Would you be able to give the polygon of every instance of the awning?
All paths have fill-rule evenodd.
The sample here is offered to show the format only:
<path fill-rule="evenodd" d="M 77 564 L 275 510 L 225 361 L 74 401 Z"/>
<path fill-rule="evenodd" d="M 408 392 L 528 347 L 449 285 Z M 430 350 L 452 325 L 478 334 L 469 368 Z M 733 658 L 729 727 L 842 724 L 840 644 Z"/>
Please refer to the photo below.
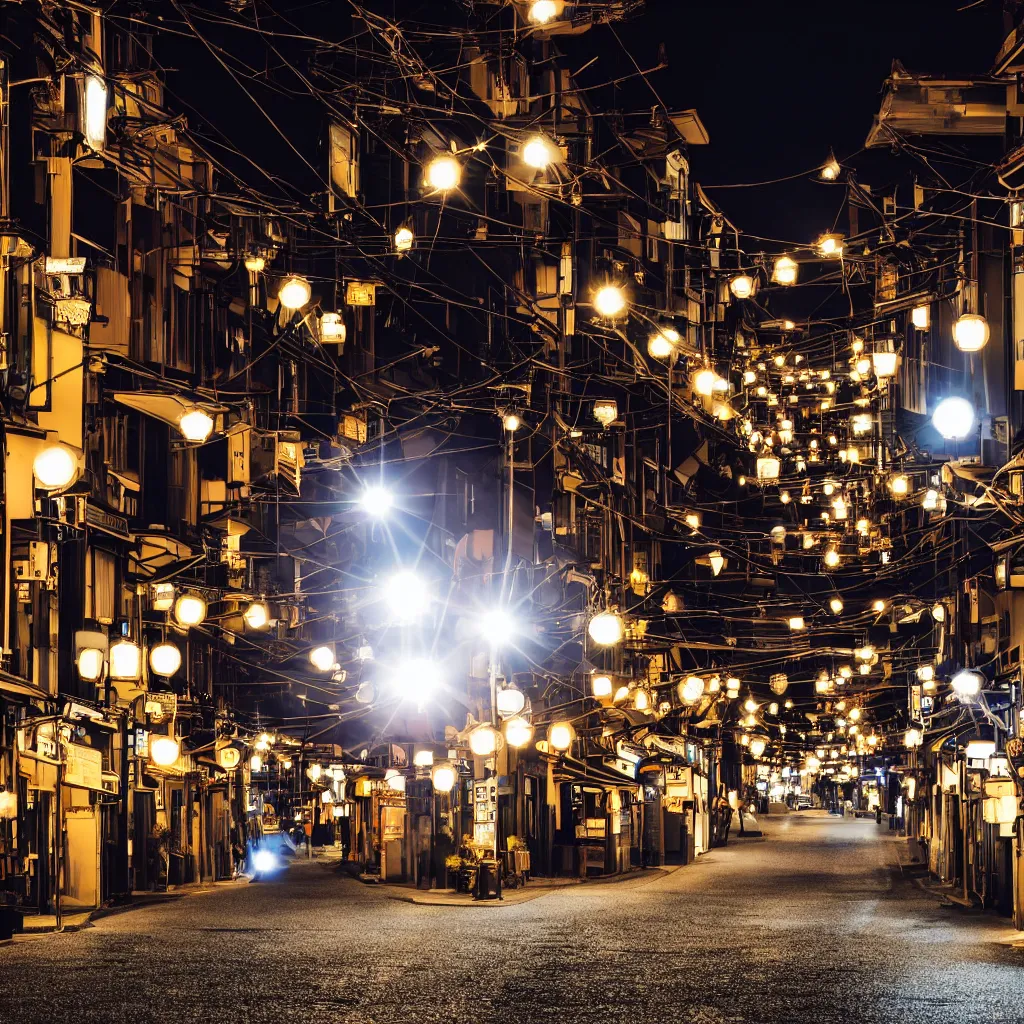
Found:
<path fill-rule="evenodd" d="M 27 680 L 21 678 L 5 672 L 0 671 L 0 694 L 52 701 L 57 699 Z"/>
<path fill-rule="evenodd" d="M 605 768 L 586 763 L 569 757 L 556 758 L 550 755 L 542 755 L 549 763 L 553 763 L 554 778 L 557 783 L 567 781 L 600 786 L 608 786 L 618 788 L 636 788 L 636 782 Z"/>
<path fill-rule="evenodd" d="M 199 408 L 213 416 L 228 412 L 228 407 L 219 404 L 201 400 L 191 400 L 177 395 L 154 392 L 115 392 L 112 396 L 116 402 L 166 423 L 176 428 L 184 412 Z"/>

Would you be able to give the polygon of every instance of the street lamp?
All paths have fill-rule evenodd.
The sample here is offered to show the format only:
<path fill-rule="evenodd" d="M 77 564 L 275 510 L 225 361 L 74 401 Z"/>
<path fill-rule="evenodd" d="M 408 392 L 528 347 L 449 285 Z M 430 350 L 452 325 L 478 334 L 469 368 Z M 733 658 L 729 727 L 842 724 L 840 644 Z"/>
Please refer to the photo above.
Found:
<path fill-rule="evenodd" d="M 380 485 L 371 485 L 364 490 L 357 501 L 359 505 L 368 516 L 375 519 L 385 519 L 393 506 L 394 501 L 392 491 Z"/>
<path fill-rule="evenodd" d="M 96 681 L 100 679 L 102 673 L 104 658 L 104 654 L 102 650 L 95 648 L 84 648 L 78 653 L 77 666 L 80 678 L 87 681 Z"/>
<path fill-rule="evenodd" d="M 620 643 L 625 632 L 624 622 L 621 616 L 614 612 L 602 612 L 592 617 L 588 625 L 588 632 L 592 640 L 597 644 L 603 646 L 611 646 Z"/>
<path fill-rule="evenodd" d="M 262 601 L 254 601 L 247 608 L 243 614 L 243 619 L 251 630 L 259 630 L 267 627 L 270 621 L 270 614 L 268 605 Z"/>
<path fill-rule="evenodd" d="M 423 580 L 412 570 L 400 570 L 384 582 L 383 590 L 383 600 L 392 618 L 398 622 L 411 622 L 426 612 L 429 601 L 429 592 Z"/>
<path fill-rule="evenodd" d="M 138 644 L 126 639 L 122 639 L 110 646 L 109 653 L 109 660 L 110 678 L 114 680 L 139 680 L 141 676 L 141 652 Z"/>
<path fill-rule="evenodd" d="M 458 187 L 461 179 L 462 168 L 460 163 L 454 156 L 446 155 L 440 155 L 433 158 L 426 167 L 426 181 L 431 188 L 442 193 L 448 192 Z"/>
<path fill-rule="evenodd" d="M 935 428 L 944 439 L 951 440 L 960 440 L 966 438 L 973 428 L 975 416 L 973 407 L 967 400 L 955 396 L 944 399 L 936 408 L 933 414 L 932 421 Z"/>
<path fill-rule="evenodd" d="M 194 594 L 184 594 L 176 600 L 174 607 L 174 616 L 180 626 L 189 627 L 197 626 L 203 622 L 206 616 L 207 608 L 206 602 L 201 596 Z"/>
<path fill-rule="evenodd" d="M 551 748 L 557 751 L 566 751 L 571 747 L 576 735 L 575 730 L 571 723 L 566 721 L 552 723 L 548 730 L 548 742 Z"/>
<path fill-rule="evenodd" d="M 65 445 L 53 444 L 45 447 L 34 457 L 32 469 L 37 485 L 44 490 L 61 490 L 71 485 L 77 476 L 78 466 L 76 457 Z"/>
<path fill-rule="evenodd" d="M 494 754 L 500 741 L 500 734 L 491 725 L 483 724 L 474 729 L 469 735 L 469 743 L 472 753 L 479 757 L 488 757 Z"/>
<path fill-rule="evenodd" d="M 498 608 L 485 613 L 479 620 L 479 630 L 493 648 L 506 646 L 512 641 L 519 631 L 515 618 L 506 609 Z"/>
<path fill-rule="evenodd" d="M 785 286 L 790 286 L 796 283 L 798 272 L 798 264 L 791 258 L 787 256 L 781 256 L 775 262 L 773 268 L 772 278 L 775 283 Z"/>
<path fill-rule="evenodd" d="M 281 286 L 278 293 L 278 298 L 282 306 L 288 310 L 296 310 L 304 306 L 311 300 L 311 286 L 305 278 L 293 276 L 286 279 Z"/>
<path fill-rule="evenodd" d="M 964 669 L 954 675 L 951 680 L 951 686 L 953 690 L 961 700 L 976 698 L 979 695 L 984 677 L 976 671 L 969 669 Z"/>
<path fill-rule="evenodd" d="M 181 652 L 175 644 L 168 642 L 163 642 L 150 649 L 149 658 L 150 667 L 154 674 L 164 677 L 169 677 L 175 674 L 181 666 L 182 661 Z"/>
<path fill-rule="evenodd" d="M 194 408 L 183 413 L 179 419 L 178 426 L 181 433 L 185 440 L 194 443 L 206 442 L 213 430 L 214 424 L 212 417 L 199 408 Z"/>
<path fill-rule="evenodd" d="M 431 776 L 433 787 L 436 792 L 449 793 L 454 787 L 456 780 L 456 773 L 450 765 L 444 764 L 439 764 L 434 767 Z"/>
<path fill-rule="evenodd" d="M 333 667 L 335 663 L 335 653 L 333 647 L 325 645 L 320 645 L 309 651 L 309 659 L 314 668 L 322 672 L 330 671 Z"/>
<path fill-rule="evenodd" d="M 978 314 L 967 313 L 960 316 L 953 326 L 953 336 L 955 344 L 960 351 L 967 353 L 977 352 L 984 348 L 990 339 L 990 327 L 985 317 Z"/>
<path fill-rule="evenodd" d="M 539 170 L 546 168 L 554 160 L 554 148 L 548 140 L 540 135 L 535 135 L 528 140 L 522 149 L 521 154 L 524 163 L 533 168 Z"/>
<path fill-rule="evenodd" d="M 401 253 L 410 251 L 414 245 L 415 237 L 413 232 L 408 226 L 402 226 L 395 231 L 393 239 L 395 251 Z"/>
<path fill-rule="evenodd" d="M 513 748 L 521 748 L 530 743 L 534 734 L 534 727 L 524 717 L 514 717 L 505 722 L 505 740 Z"/>
<path fill-rule="evenodd" d="M 167 767 L 175 763 L 180 755 L 180 745 L 174 737 L 168 736 L 151 737 L 149 744 L 149 758 L 156 766 Z"/>
<path fill-rule="evenodd" d="M 615 285 L 605 285 L 595 293 L 593 301 L 594 307 L 600 316 L 609 319 L 617 317 L 626 309 L 627 299 L 623 289 Z"/>

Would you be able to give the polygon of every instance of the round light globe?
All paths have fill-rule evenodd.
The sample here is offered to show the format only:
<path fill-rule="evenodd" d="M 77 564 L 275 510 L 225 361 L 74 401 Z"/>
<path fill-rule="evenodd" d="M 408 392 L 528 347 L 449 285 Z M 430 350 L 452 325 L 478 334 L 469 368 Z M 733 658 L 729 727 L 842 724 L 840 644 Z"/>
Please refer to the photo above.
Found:
<path fill-rule="evenodd" d="M 454 156 L 446 155 L 439 155 L 430 161 L 426 169 L 426 181 L 429 187 L 439 192 L 447 192 L 457 188 L 461 180 L 462 167 L 460 163 Z"/>
<path fill-rule="evenodd" d="M 612 612 L 603 612 L 593 616 L 588 625 L 588 634 L 595 643 L 602 646 L 610 646 L 621 642 L 624 635 L 624 622 L 619 614 Z"/>
<path fill-rule="evenodd" d="M 184 594 L 177 599 L 174 606 L 174 616 L 180 626 L 191 627 L 197 626 L 203 622 L 206 616 L 207 608 L 206 601 L 198 595 L 192 594 Z"/>
<path fill-rule="evenodd" d="M 180 747 L 177 740 L 169 736 L 151 737 L 149 744 L 149 758 L 156 766 L 167 767 L 175 763 L 179 757 Z"/>
<path fill-rule="evenodd" d="M 979 351 L 988 343 L 990 336 L 990 327 L 985 317 L 978 314 L 969 313 L 961 315 L 953 326 L 953 337 L 956 345 L 961 352 L 971 353 Z"/>
<path fill-rule="evenodd" d="M 149 652 L 149 662 L 151 671 L 158 676 L 167 677 L 174 675 L 180 667 L 182 662 L 181 652 L 174 643 L 165 642 L 155 645 Z"/>
<path fill-rule="evenodd" d="M 213 431 L 214 423 L 213 418 L 199 408 L 185 412 L 179 419 L 178 427 L 185 440 L 195 443 L 205 442 Z"/>
<path fill-rule="evenodd" d="M 71 450 L 62 445 L 55 444 L 44 447 L 34 458 L 32 468 L 35 479 L 39 487 L 48 490 L 58 490 L 68 487 L 74 480 L 77 474 L 77 460 Z"/>
<path fill-rule="evenodd" d="M 594 307 L 599 315 L 606 318 L 614 318 L 618 316 L 626 309 L 627 301 L 623 289 L 615 285 L 605 285 L 595 293 L 593 301 Z"/>
<path fill-rule="evenodd" d="M 290 310 L 296 310 L 304 306 L 311 300 L 311 287 L 308 281 L 301 277 L 293 276 L 286 279 L 282 284 L 278 294 L 278 298 L 284 308 Z"/>
<path fill-rule="evenodd" d="M 967 437 L 974 425 L 975 419 L 974 409 L 968 401 L 959 397 L 949 397 L 940 402 L 933 413 L 932 422 L 935 428 L 945 440 L 961 440 Z"/>

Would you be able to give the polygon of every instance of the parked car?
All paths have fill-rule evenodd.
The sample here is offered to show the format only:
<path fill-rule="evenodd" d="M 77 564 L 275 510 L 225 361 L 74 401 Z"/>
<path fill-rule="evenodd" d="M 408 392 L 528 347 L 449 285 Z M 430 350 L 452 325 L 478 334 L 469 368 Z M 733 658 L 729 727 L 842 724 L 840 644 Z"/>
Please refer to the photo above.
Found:
<path fill-rule="evenodd" d="M 796 799 L 795 810 L 813 809 L 813 801 L 810 795 L 801 794 Z"/>

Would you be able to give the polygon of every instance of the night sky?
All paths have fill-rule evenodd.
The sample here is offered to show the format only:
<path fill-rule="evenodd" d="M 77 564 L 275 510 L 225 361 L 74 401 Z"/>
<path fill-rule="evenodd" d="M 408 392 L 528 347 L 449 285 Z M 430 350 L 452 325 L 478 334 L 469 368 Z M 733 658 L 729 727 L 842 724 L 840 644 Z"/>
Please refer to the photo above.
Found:
<path fill-rule="evenodd" d="M 956 75 L 987 74 L 1004 35 L 999 0 L 985 0 L 971 7 L 972 0 L 858 0 L 857 4 L 792 0 L 771 4 L 741 0 L 686 2 L 679 0 L 648 0 L 646 12 L 617 30 L 645 69 L 657 63 L 657 43 L 664 40 L 670 67 L 651 78 L 670 109 L 696 107 L 710 134 L 711 144 L 695 153 L 694 169 L 697 179 L 706 184 L 762 181 L 797 173 L 825 161 L 830 146 L 842 161 L 861 148 L 879 104 L 882 84 L 896 57 L 911 71 Z M 805 240 L 830 227 L 845 190 L 804 179 L 771 188 L 716 190 L 710 193 L 742 231 L 774 238 Z M 653 102 L 647 90 L 632 91 L 637 102 Z"/>

